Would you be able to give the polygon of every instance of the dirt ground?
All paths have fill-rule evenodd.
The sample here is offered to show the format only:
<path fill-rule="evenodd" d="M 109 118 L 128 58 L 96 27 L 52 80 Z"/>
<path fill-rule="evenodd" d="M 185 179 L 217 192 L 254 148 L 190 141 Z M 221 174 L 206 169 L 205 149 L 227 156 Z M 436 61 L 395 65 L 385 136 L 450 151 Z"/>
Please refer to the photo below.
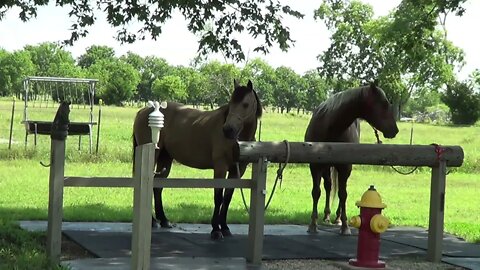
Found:
<path fill-rule="evenodd" d="M 344 262 L 321 260 L 267 260 L 262 262 L 262 269 L 271 270 L 314 270 L 319 269 L 326 270 L 330 270 L 353 269 Z M 422 270 L 426 269 L 441 270 L 461 270 L 462 268 L 443 263 L 437 264 L 426 262 L 424 258 L 412 258 L 394 258 L 387 261 L 387 269 L 404 270 Z M 61 260 L 69 260 L 87 258 L 95 258 L 95 256 L 77 244 L 64 236 L 62 238 L 62 251 Z"/>

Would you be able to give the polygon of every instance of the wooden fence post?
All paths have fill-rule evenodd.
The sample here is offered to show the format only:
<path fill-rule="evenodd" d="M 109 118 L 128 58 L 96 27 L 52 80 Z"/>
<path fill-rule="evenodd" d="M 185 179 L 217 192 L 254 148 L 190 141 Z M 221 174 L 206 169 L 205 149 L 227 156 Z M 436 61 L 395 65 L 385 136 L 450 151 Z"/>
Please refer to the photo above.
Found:
<path fill-rule="evenodd" d="M 154 144 L 151 143 L 137 146 L 135 153 L 134 186 L 134 190 L 132 235 L 131 252 L 132 250 L 131 265 L 131 269 L 136 270 L 148 270 L 150 267 L 151 229 L 152 209 L 153 175 L 154 177 L 154 158 L 155 148 Z"/>
<path fill-rule="evenodd" d="M 440 160 L 437 167 L 432 167 L 431 182 L 430 203 L 429 220 L 428 239 L 427 260 L 433 262 L 440 262 L 442 257 L 442 250 L 444 226 L 445 189 L 446 189 L 446 160 Z"/>
<path fill-rule="evenodd" d="M 266 158 L 260 158 L 257 162 L 252 164 L 252 181 L 254 181 L 253 185 L 251 189 L 249 221 L 248 243 L 247 248 L 247 262 L 258 265 L 261 264 L 262 256 L 264 232 L 264 220 L 266 188 L 266 180 L 268 163 Z"/>
<path fill-rule="evenodd" d="M 48 222 L 47 231 L 47 255 L 50 261 L 51 265 L 58 265 L 60 262 L 62 230 L 63 208 L 63 199 L 65 154 L 65 140 L 58 140 L 52 139 L 51 143 L 50 169 L 49 184 Z"/>

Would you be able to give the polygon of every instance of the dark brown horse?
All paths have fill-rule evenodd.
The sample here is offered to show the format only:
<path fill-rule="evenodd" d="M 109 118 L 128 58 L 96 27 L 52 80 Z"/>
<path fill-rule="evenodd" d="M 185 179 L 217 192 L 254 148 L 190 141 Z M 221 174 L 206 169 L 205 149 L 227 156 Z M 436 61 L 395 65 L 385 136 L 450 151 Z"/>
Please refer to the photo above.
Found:
<path fill-rule="evenodd" d="M 190 108 L 181 104 L 170 102 L 165 109 L 160 109 L 165 118 L 164 126 L 161 131 L 160 139 L 156 153 L 156 170 L 162 179 L 168 177 L 173 160 L 190 167 L 201 169 L 214 169 L 214 178 L 225 178 L 228 171 L 228 178 L 240 178 L 245 171 L 247 164 L 239 163 L 239 172 L 237 169 L 235 160 L 237 147 L 236 140 L 251 141 L 255 140 L 257 121 L 262 113 L 262 107 L 250 80 L 246 86 L 240 86 L 235 81 L 232 95 L 229 103 L 213 111 L 202 111 Z M 214 209 L 211 221 L 212 229 L 211 235 L 212 239 L 218 239 L 232 235 L 227 225 L 227 213 L 234 189 L 223 189 L 217 188 L 214 192 Z M 134 122 L 134 146 L 151 142 L 151 132 L 148 126 L 148 116 L 154 109 L 145 107 L 138 112 Z M 171 227 L 170 223 L 164 213 L 162 201 L 162 188 L 154 188 L 155 216 L 152 222 L 152 226 L 158 226 L 157 219 L 162 227 Z"/>
<path fill-rule="evenodd" d="M 358 118 L 364 119 L 376 129 L 381 131 L 386 138 L 394 138 L 398 132 L 398 130 L 392 110 L 392 107 L 382 89 L 377 86 L 375 82 L 370 85 L 358 88 L 350 89 L 343 91 L 332 96 L 320 105 L 314 112 L 306 131 L 305 137 L 305 141 L 310 142 L 340 142 L 359 143 L 359 125 Z M 332 164 L 326 165 L 322 164 L 310 163 L 310 170 L 313 182 L 312 193 L 313 205 L 310 225 L 308 231 L 312 233 L 317 232 L 317 226 L 318 214 L 317 207 L 320 196 L 320 186 L 321 178 L 324 177 L 324 187 L 326 191 L 326 200 L 324 212 L 324 221 L 330 222 L 330 193 L 332 180 L 330 176 L 330 168 L 337 170 L 338 184 L 338 194 L 339 202 L 337 212 L 336 222 L 341 224 L 340 234 L 350 234 L 346 216 L 347 182 L 352 170 L 352 164 Z"/>

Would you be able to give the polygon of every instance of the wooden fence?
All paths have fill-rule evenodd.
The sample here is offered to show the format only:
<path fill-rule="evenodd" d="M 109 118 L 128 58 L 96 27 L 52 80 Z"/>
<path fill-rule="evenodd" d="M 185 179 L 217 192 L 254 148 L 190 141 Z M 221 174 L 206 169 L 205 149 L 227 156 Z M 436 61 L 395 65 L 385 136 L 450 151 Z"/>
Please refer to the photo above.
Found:
<path fill-rule="evenodd" d="M 150 143 L 136 147 L 134 178 L 124 177 L 80 177 L 64 175 L 65 141 L 52 139 L 51 148 L 51 160 L 49 192 L 47 251 L 52 264 L 59 264 L 61 249 L 61 227 L 63 215 L 63 187 L 134 187 L 134 207 L 132 231 L 132 269 L 149 269 L 150 259 L 152 196 L 152 187 L 179 188 L 251 188 L 248 241 L 246 258 L 249 263 L 260 265 L 263 247 L 264 223 L 264 211 L 268 162 L 284 162 L 288 155 L 290 163 L 322 163 L 421 166 L 432 167 L 431 184 L 430 212 L 427 259 L 436 262 L 441 261 L 444 219 L 446 168 L 461 166 L 464 156 L 462 148 L 458 146 L 418 145 L 387 145 L 332 143 L 313 143 L 293 142 L 289 143 L 290 149 L 287 154 L 285 142 L 239 142 L 239 160 L 253 163 L 252 175 L 251 179 L 154 179 L 154 145 Z"/>

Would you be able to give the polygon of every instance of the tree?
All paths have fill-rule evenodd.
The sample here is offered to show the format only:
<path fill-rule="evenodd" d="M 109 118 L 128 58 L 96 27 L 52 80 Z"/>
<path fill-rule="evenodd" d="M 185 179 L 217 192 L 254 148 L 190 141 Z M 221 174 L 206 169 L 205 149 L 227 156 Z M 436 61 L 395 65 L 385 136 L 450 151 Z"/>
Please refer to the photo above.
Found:
<path fill-rule="evenodd" d="M 23 79 L 27 76 L 35 74 L 35 65 L 32 63 L 30 53 L 24 50 L 17 51 L 10 53 L 0 50 L 0 96 L 5 96 L 13 94 L 19 98 L 21 93 L 23 89 Z"/>
<path fill-rule="evenodd" d="M 441 97 L 442 101 L 449 107 L 452 115 L 452 122 L 455 124 L 470 125 L 475 123 L 480 117 L 480 93 L 474 91 L 474 82 L 470 81 L 465 81 L 463 82 L 456 82 L 448 85 L 445 92 Z"/>
<path fill-rule="evenodd" d="M 141 100 L 148 100 L 153 98 L 152 87 L 153 82 L 157 79 L 161 78 L 169 74 L 171 70 L 171 68 L 165 59 L 153 56 L 149 56 L 144 58 L 144 62 L 143 67 L 140 68 L 141 80 L 137 88 L 137 98 Z"/>
<path fill-rule="evenodd" d="M 205 94 L 204 100 L 206 100 L 210 105 L 212 109 L 215 104 L 220 105 L 228 102 L 234 86 L 234 79 L 237 79 L 239 77 L 240 71 L 235 65 L 231 64 L 222 64 L 217 61 L 212 61 L 208 63 L 203 65 L 199 70 L 207 80 L 208 88 Z"/>
<path fill-rule="evenodd" d="M 201 73 L 191 67 L 178 66 L 173 68 L 172 69 L 171 74 L 179 77 L 185 85 L 186 89 L 186 103 L 191 104 L 195 106 L 202 104 L 207 104 L 210 102 L 205 99 L 209 85 L 206 77 Z"/>
<path fill-rule="evenodd" d="M 303 89 L 307 89 L 306 88 L 303 81 L 299 75 L 295 73 L 292 69 L 287 67 L 282 66 L 275 69 L 275 75 L 276 81 L 274 89 L 274 105 L 280 108 L 282 113 L 283 113 L 286 108 L 287 114 L 293 107 L 300 107 L 303 100 L 301 100 L 305 97 Z"/>
<path fill-rule="evenodd" d="M 108 46 L 93 45 L 88 48 L 87 48 L 85 53 L 80 56 L 78 60 L 78 65 L 83 68 L 87 68 L 94 64 L 98 61 L 103 60 L 111 60 L 111 61 L 115 59 L 115 53 L 114 49 Z"/>
<path fill-rule="evenodd" d="M 371 7 L 358 1 L 347 2 L 336 0 L 330 0 L 322 4 L 315 14 L 316 18 L 323 20 L 332 33 L 332 43 L 329 49 L 318 57 L 321 63 L 320 73 L 335 87 L 339 85 L 343 87 L 353 84 L 357 85 L 378 79 L 382 88 L 399 111 L 413 93 L 427 88 L 431 91 L 438 91 L 442 85 L 452 80 L 453 76 L 453 66 L 463 61 L 463 52 L 447 41 L 441 31 L 430 28 L 429 24 L 420 30 L 410 29 L 414 26 L 419 27 L 426 23 L 425 17 L 429 18 L 430 6 L 423 6 L 417 7 L 408 3 L 415 1 L 404 0 L 398 9 L 393 14 L 373 20 L 373 12 Z M 410 39 L 408 30 L 416 33 L 415 43 L 405 43 L 405 39 Z M 437 15 L 443 11 L 435 9 Z M 431 5 L 438 7 L 431 0 Z"/>
<path fill-rule="evenodd" d="M 255 89 L 264 107 L 268 106 L 274 103 L 273 95 L 275 82 L 275 69 L 271 67 L 268 63 L 263 60 L 259 58 L 255 58 L 247 63 L 242 70 L 240 75 L 240 79 L 244 81 L 252 80 Z"/>
<path fill-rule="evenodd" d="M 41 76 L 60 77 L 73 77 L 79 74 L 79 70 L 75 66 L 75 61 L 71 53 L 65 50 L 58 45 L 54 43 L 50 42 L 46 42 L 36 45 L 27 45 L 24 50 L 28 51 L 31 57 L 31 60 L 36 67 L 36 73 L 31 75 Z"/>
<path fill-rule="evenodd" d="M 145 59 L 141 56 L 137 54 L 130 51 L 128 51 L 126 55 L 122 55 L 119 59 L 131 65 L 140 72 L 143 72 L 145 64 Z"/>
<path fill-rule="evenodd" d="M 319 106 L 321 102 L 325 100 L 327 96 L 327 87 L 324 80 L 321 77 L 317 70 L 311 70 L 307 71 L 303 77 L 306 87 L 306 96 L 304 108 L 307 110 L 312 111 Z"/>
<path fill-rule="evenodd" d="M 69 9 L 69 15 L 74 21 L 71 27 L 71 37 L 63 42 L 71 45 L 80 38 L 88 35 L 88 30 L 96 21 L 98 12 L 104 12 L 109 24 L 118 29 L 117 36 L 118 41 L 131 43 L 139 39 L 143 39 L 149 35 L 155 40 L 161 33 L 163 24 L 171 17 L 174 10 L 179 10 L 188 22 L 188 29 L 195 34 L 201 34 L 198 51 L 202 54 L 206 54 L 210 52 L 222 52 L 226 57 L 241 60 L 245 58 L 241 45 L 236 38 L 237 34 L 246 32 L 257 40 L 261 41 L 254 50 L 262 52 L 266 52 L 276 42 L 283 51 L 287 50 L 293 42 L 290 36 L 289 28 L 283 24 L 283 18 L 287 15 L 302 18 L 302 14 L 292 9 L 287 5 L 282 5 L 279 0 L 263 1 L 248 0 L 242 1 L 125 1 L 120 0 L 108 1 L 83 1 L 57 0 L 56 5 Z M 36 16 L 37 7 L 47 5 L 50 1 L 33 1 L 13 0 L 0 3 L 0 20 L 8 9 L 20 8 L 19 16 L 21 20 L 26 21 Z M 202 33 L 206 24 L 211 24 L 213 29 Z M 139 28 L 128 27 L 134 22 L 140 24 Z"/>
<path fill-rule="evenodd" d="M 119 60 L 110 61 L 105 59 L 98 61 L 87 69 L 89 76 L 100 80 L 97 86 L 97 97 L 103 99 L 106 104 L 122 105 L 124 101 L 129 101 L 134 95 L 137 86 L 140 81 L 140 76 L 138 71 L 129 64 Z"/>
<path fill-rule="evenodd" d="M 153 82 L 152 87 L 152 91 L 154 95 L 155 99 L 163 101 L 167 100 L 170 101 L 184 101 L 187 96 L 187 90 L 185 84 L 179 76 L 173 75 L 167 75 L 160 79 L 158 78 Z"/>

